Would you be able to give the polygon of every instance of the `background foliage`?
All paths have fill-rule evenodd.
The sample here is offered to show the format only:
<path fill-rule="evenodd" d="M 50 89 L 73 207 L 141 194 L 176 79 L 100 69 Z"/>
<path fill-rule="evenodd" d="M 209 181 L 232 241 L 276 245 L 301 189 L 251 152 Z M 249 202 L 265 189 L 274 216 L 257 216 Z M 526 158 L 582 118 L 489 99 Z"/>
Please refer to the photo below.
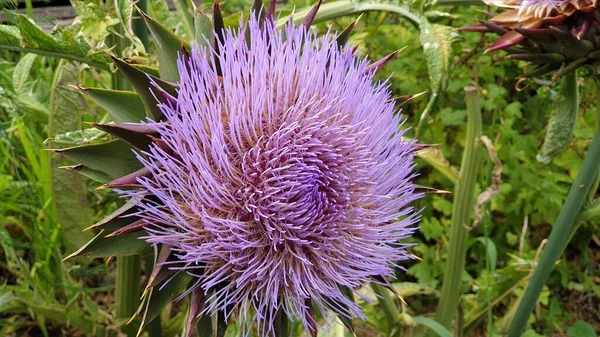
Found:
<path fill-rule="evenodd" d="M 381 73 L 381 80 L 388 79 L 395 96 L 430 92 L 402 106 L 410 137 L 417 137 L 421 143 L 436 145 L 418 160 L 418 184 L 444 191 L 453 190 L 453 176 L 460 164 L 465 134 L 466 111 L 463 88 L 472 84 L 479 88 L 485 134 L 491 139 L 503 167 L 498 196 L 486 207 L 481 224 L 470 231 L 462 303 L 464 336 L 502 335 L 508 326 L 548 234 L 581 163 L 587 143 L 594 136 L 596 113 L 596 83 L 580 76 L 581 102 L 574 139 L 563 153 L 546 166 L 534 159 L 543 141 L 547 123 L 559 90 L 544 79 L 517 80 L 527 65 L 502 59 L 499 54 L 481 54 L 492 39 L 471 33 L 458 33 L 450 28 L 470 24 L 482 16 L 480 7 L 422 3 L 411 3 L 406 8 L 428 19 L 417 23 L 400 14 L 377 12 L 364 13 L 350 41 L 362 47 L 361 53 L 377 60 L 393 51 L 405 48 Z M 113 194 L 94 189 L 99 185 L 81 178 L 72 171 L 57 170 L 58 165 L 70 165 L 44 149 L 91 142 L 108 137 L 83 123 L 109 120 L 105 112 L 74 89 L 72 85 L 111 87 L 109 73 L 84 64 L 67 62 L 51 57 L 0 49 L 0 336 L 65 336 L 114 334 L 123 323 L 113 317 L 114 262 L 106 259 L 81 258 L 60 262 L 91 235 L 79 231 L 102 218 L 120 204 Z M 543 292 L 525 336 L 595 336 L 600 330 L 600 241 L 596 236 L 598 224 L 585 223 L 578 231 Z M 416 205 L 423 208 L 421 228 L 414 240 L 413 253 L 421 259 L 405 264 L 407 271 L 399 271 L 393 286 L 408 304 L 393 303 L 404 334 L 419 336 L 426 334 L 424 317 L 432 317 L 438 297 L 448 247 L 452 194 L 431 192 Z M 22 39 L 26 45 L 59 43 L 64 52 L 83 57 L 91 50 L 99 50 L 90 61 L 108 70 L 104 41 L 117 26 L 131 21 L 124 10 L 115 12 L 100 0 L 73 1 L 78 16 L 73 26 L 46 34 L 31 27 L 20 31 L 0 31 L 0 40 Z M 369 292 L 374 303 L 363 303 L 369 321 L 355 323 L 357 336 L 396 336 L 386 316 L 390 311 Z M 169 13 L 164 0 L 150 0 L 149 13 L 181 36 L 190 35 L 180 11 Z M 163 336 L 176 336 L 184 316 L 179 303 L 161 312 Z M 145 48 L 131 30 L 125 30 L 123 55 L 147 63 Z M 478 180 L 477 194 L 491 185 L 493 164 L 486 154 Z M 341 30 L 356 18 L 345 17 L 317 24 L 317 28 Z M 225 14 L 250 8 L 248 0 L 234 0 L 222 4 Z M 284 4 L 284 14 L 311 5 L 312 1 L 295 1 Z M 448 59 L 427 52 L 428 46 L 440 41 Z M 321 335 L 350 335 L 340 324 Z M 227 331 L 228 337 L 241 334 L 234 326 Z M 27 18 L 19 17 L 22 27 L 29 25 Z M 442 39 L 429 40 L 437 33 Z M 237 15 L 227 19 L 235 23 Z"/>

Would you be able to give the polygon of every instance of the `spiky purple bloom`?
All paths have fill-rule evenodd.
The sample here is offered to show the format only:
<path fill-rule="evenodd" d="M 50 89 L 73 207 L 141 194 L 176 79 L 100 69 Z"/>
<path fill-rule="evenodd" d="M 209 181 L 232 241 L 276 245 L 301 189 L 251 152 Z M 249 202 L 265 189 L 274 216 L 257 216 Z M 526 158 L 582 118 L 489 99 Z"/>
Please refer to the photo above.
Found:
<path fill-rule="evenodd" d="M 160 106 L 165 118 L 163 122 L 150 123 L 159 133 L 162 146 L 154 146 L 140 159 L 153 175 L 139 180 L 147 194 L 155 195 L 158 200 L 144 202 L 138 215 L 148 224 L 146 242 L 171 246 L 183 270 L 195 277 L 194 289 L 203 291 L 209 300 L 205 312 L 213 315 L 224 309 L 226 316 L 239 312 L 243 325 L 257 324 L 261 335 L 268 335 L 274 330 L 274 316 L 283 310 L 289 317 L 299 317 L 307 329 L 314 330 L 317 324 L 312 314 L 312 302 L 328 319 L 331 311 L 341 315 L 364 317 L 358 306 L 344 295 L 341 286 L 355 290 L 376 277 L 393 276 L 396 261 L 409 259 L 405 244 L 398 242 L 413 234 L 418 216 L 409 204 L 420 196 L 412 183 L 414 142 L 402 139 L 404 131 L 399 129 L 401 118 L 395 109 L 387 83 L 374 83 L 368 60 L 359 59 L 349 48 L 341 50 L 330 33 L 319 38 L 304 28 L 287 25 L 282 33 L 268 19 L 262 28 L 256 19 L 250 19 L 245 32 L 227 30 L 218 55 L 213 51 L 194 46 L 191 55 L 178 59 L 180 78 L 178 97 Z M 215 55 L 221 65 L 222 77 L 215 70 Z M 128 195 L 140 195 L 133 192 L 122 192 Z"/>

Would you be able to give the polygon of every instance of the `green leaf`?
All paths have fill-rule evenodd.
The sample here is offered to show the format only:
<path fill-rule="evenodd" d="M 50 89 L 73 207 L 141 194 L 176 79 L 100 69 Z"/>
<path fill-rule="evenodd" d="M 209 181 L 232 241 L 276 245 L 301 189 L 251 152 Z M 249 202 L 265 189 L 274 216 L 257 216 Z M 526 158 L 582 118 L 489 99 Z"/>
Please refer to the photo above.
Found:
<path fill-rule="evenodd" d="M 548 126 L 548 130 L 542 147 L 536 157 L 539 162 L 547 164 L 555 157 L 559 155 L 568 146 L 572 139 L 577 117 L 579 112 L 579 95 L 577 85 L 577 76 L 576 72 L 571 72 L 564 77 L 559 93 L 559 97 L 556 103 L 553 115 L 551 117 Z"/>
<path fill-rule="evenodd" d="M 223 310 L 219 310 L 217 314 L 218 315 L 213 316 L 212 319 L 212 325 L 213 331 L 212 336 L 215 337 L 224 337 L 228 327 L 228 323 L 225 317 Z"/>
<path fill-rule="evenodd" d="M 20 42 L 22 38 L 20 32 L 16 27 L 5 25 L 0 24 L 0 45 L 15 46 L 20 46 Z"/>
<path fill-rule="evenodd" d="M 131 123 L 137 123 L 144 120 L 146 117 L 145 106 L 137 93 L 129 91 L 114 90 L 97 88 L 79 88 L 84 92 L 89 95 L 92 100 L 106 110 L 116 124 Z"/>
<path fill-rule="evenodd" d="M 438 292 L 433 288 L 423 284 L 412 282 L 401 282 L 399 283 L 392 283 L 393 288 L 394 288 L 400 297 L 404 298 L 417 295 L 433 295 L 437 296 Z"/>
<path fill-rule="evenodd" d="M 21 58 L 15 67 L 13 74 L 13 88 L 16 93 L 22 93 L 25 89 L 25 84 L 31 72 L 31 69 L 35 60 L 38 56 L 34 54 L 27 54 Z"/>
<path fill-rule="evenodd" d="M 81 231 L 93 221 L 94 215 L 90 204 L 87 199 L 87 185 L 84 177 L 72 171 L 59 169 L 58 167 L 67 164 L 69 160 L 55 154 L 51 157 L 52 167 L 51 171 L 52 177 L 52 198 L 57 219 L 60 222 L 67 250 L 72 251 L 83 245 L 92 237 L 91 233 Z M 61 60 L 55 72 L 50 101 L 49 128 L 48 137 L 53 137 L 59 133 L 81 129 L 83 115 L 89 112 L 82 94 L 68 85 L 76 85 L 79 81 L 80 68 L 72 63 L 69 63 L 65 60 Z"/>
<path fill-rule="evenodd" d="M 420 31 L 420 38 L 425 58 L 427 62 L 431 92 L 430 100 L 420 117 L 419 125 L 423 122 L 432 109 L 436 107 L 440 97 L 445 90 L 451 65 L 452 57 L 452 51 L 451 44 L 459 39 L 459 35 L 454 28 L 442 25 L 429 23 L 425 18 L 421 18 L 419 27 Z"/>
<path fill-rule="evenodd" d="M 9 22 L 13 23 L 13 26 L 0 25 L 0 50 L 7 50 L 19 52 L 23 52 L 67 59 L 89 64 L 100 69 L 110 70 L 108 59 L 103 53 L 101 49 L 92 49 L 90 45 L 82 38 L 78 37 L 71 31 L 57 27 L 51 36 L 45 32 L 31 20 L 28 16 L 12 12 L 6 12 Z"/>
<path fill-rule="evenodd" d="M 595 330 L 593 326 L 585 321 L 579 320 L 574 323 L 574 325 L 568 328 L 567 331 L 570 337 L 596 337 L 597 335 Z"/>
<path fill-rule="evenodd" d="M 90 169 L 104 173 L 112 180 L 119 178 L 140 169 L 142 165 L 137 159 L 134 153 L 127 143 L 119 140 L 105 142 L 107 143 L 80 146 L 56 150 L 55 151 L 77 162 Z"/>
<path fill-rule="evenodd" d="M 182 48 L 186 43 L 178 37 L 169 29 L 140 11 L 140 13 L 145 21 L 155 41 L 158 58 L 160 77 L 165 80 L 173 82 L 177 82 L 179 79 L 179 73 L 177 65 L 177 60 Z"/>
<path fill-rule="evenodd" d="M 140 219 L 138 218 L 140 217 L 131 215 L 133 213 L 138 211 L 137 205 L 138 201 L 134 199 L 129 199 L 125 204 L 118 209 L 95 224 L 85 230 L 97 229 L 108 230 L 113 231 L 117 229 L 121 228 L 134 222 Z"/>
<path fill-rule="evenodd" d="M 378 11 L 394 13 L 401 15 L 412 21 L 413 23 L 418 24 L 421 20 L 420 16 L 406 5 L 397 5 L 388 3 L 374 2 L 358 2 L 343 0 L 322 4 L 313 21 L 314 24 L 335 19 L 341 17 L 374 11 Z M 295 24 L 300 24 L 310 12 L 313 6 L 298 10 L 294 14 L 280 18 L 277 22 L 277 27 L 281 28 L 292 18 Z"/>
<path fill-rule="evenodd" d="M 130 82 L 134 89 L 139 95 L 144 104 L 151 113 L 152 117 L 157 121 L 163 115 L 157 104 L 157 99 L 161 99 L 162 95 L 155 87 L 154 83 L 171 95 L 176 96 L 175 86 L 160 79 L 146 73 L 130 65 L 122 60 L 113 57 L 113 60 L 118 68 L 126 79 Z"/>
<path fill-rule="evenodd" d="M 176 296 L 181 294 L 192 279 L 190 275 L 185 272 L 180 272 L 175 276 L 166 282 L 166 284 L 162 286 L 154 286 L 148 295 L 146 302 L 146 306 L 140 327 L 140 331 L 162 311 L 170 301 L 171 302 Z"/>
<path fill-rule="evenodd" d="M 146 51 L 143 44 L 133 31 L 132 24 L 133 11 L 133 7 L 134 1 L 130 0 L 114 0 L 116 15 L 123 28 L 120 30 L 127 39 L 130 40 L 136 50 Z"/>
<path fill-rule="evenodd" d="M 152 253 L 152 247 L 140 237 L 147 236 L 146 232 L 135 232 L 112 237 L 106 237 L 107 233 L 107 230 L 102 230 L 93 238 L 79 249 L 68 256 L 66 259 L 78 256 L 103 257 L 138 255 L 144 255 Z"/>
<path fill-rule="evenodd" d="M 14 102 L 17 107 L 21 112 L 25 112 L 28 120 L 36 122 L 47 122 L 49 113 L 47 106 L 39 102 L 36 97 L 28 93 L 22 93 L 15 96 Z"/>
<path fill-rule="evenodd" d="M 421 316 L 416 316 L 418 317 L 413 317 L 413 321 L 418 324 L 424 326 L 428 328 L 437 334 L 438 336 L 443 337 L 451 337 L 453 336 L 451 332 L 445 327 L 439 323 L 432 319 L 427 317 Z"/>
<path fill-rule="evenodd" d="M 489 259 L 490 267 L 490 271 L 493 272 L 496 270 L 497 264 L 497 251 L 495 243 L 491 239 L 487 237 L 478 237 L 469 241 L 468 247 L 470 248 L 474 243 L 479 242 L 481 243 L 483 247 L 487 250 L 487 258 Z"/>
<path fill-rule="evenodd" d="M 149 135 L 158 135 L 152 127 L 141 124 L 105 124 L 93 123 L 94 127 L 121 139 L 131 145 L 141 150 L 148 150 L 149 146 L 152 142 L 152 141 Z"/>
<path fill-rule="evenodd" d="M 431 147 L 424 150 L 417 152 L 416 156 L 422 159 L 442 174 L 449 179 L 455 184 L 458 182 L 458 169 L 450 164 L 450 163 L 445 157 L 443 153 L 439 148 L 435 147 Z"/>
<path fill-rule="evenodd" d="M 198 9 L 194 12 L 195 37 L 195 42 L 200 46 L 207 47 L 214 42 L 213 29 L 213 25 L 209 17 Z"/>
<path fill-rule="evenodd" d="M 103 184 L 107 183 L 112 180 L 106 173 L 99 171 L 91 169 L 83 165 L 73 165 L 71 166 L 62 166 L 61 169 L 66 169 L 75 171 L 84 176 Z"/>

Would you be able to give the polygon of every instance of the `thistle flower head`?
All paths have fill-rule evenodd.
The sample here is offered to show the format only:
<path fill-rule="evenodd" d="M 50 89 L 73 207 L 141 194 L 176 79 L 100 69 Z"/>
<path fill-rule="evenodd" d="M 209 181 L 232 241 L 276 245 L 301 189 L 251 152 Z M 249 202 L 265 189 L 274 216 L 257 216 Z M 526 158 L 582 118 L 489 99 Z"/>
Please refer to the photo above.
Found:
<path fill-rule="evenodd" d="M 227 317 L 238 313 L 244 325 L 256 324 L 262 335 L 269 335 L 274 329 L 275 316 L 283 313 L 289 317 L 299 317 L 307 328 L 314 331 L 313 304 L 326 318 L 332 312 L 349 317 L 353 315 L 363 317 L 358 306 L 344 294 L 344 289 L 356 289 L 376 277 L 393 275 L 396 262 L 410 258 L 405 245 L 398 241 L 412 235 L 418 216 L 408 204 L 419 197 L 412 182 L 414 142 L 402 139 L 401 118 L 395 109 L 387 83 L 375 83 L 369 62 L 353 54 L 351 48 L 340 48 L 330 32 L 319 38 L 302 27 L 287 26 L 279 32 L 270 19 L 262 23 L 252 17 L 245 28 L 235 31 L 227 29 L 217 48 L 194 47 L 190 55 L 182 55 L 178 61 L 180 79 L 177 97 L 169 97 L 159 106 L 165 118 L 158 122 L 146 122 L 161 138 L 138 158 L 150 173 L 137 181 L 143 188 L 139 191 L 121 191 L 126 196 L 145 197 L 137 214 L 145 224 L 146 241 L 155 245 L 168 245 L 175 256 L 169 267 L 187 272 L 195 279 L 190 291 L 200 292 L 207 303 L 202 313 L 214 315 L 221 311 Z"/>
<path fill-rule="evenodd" d="M 481 21 L 482 25 L 469 26 L 461 28 L 466 31 L 487 32 L 493 32 L 501 35 L 486 51 L 506 50 L 510 58 L 527 61 L 537 64 L 536 68 L 529 72 L 524 76 L 537 76 L 552 72 L 555 78 L 562 76 L 584 65 L 590 65 L 597 73 L 600 48 L 600 40 L 597 35 L 600 30 L 600 21 L 598 21 L 598 0 L 484 0 L 487 4 L 508 9 L 486 21 Z"/>

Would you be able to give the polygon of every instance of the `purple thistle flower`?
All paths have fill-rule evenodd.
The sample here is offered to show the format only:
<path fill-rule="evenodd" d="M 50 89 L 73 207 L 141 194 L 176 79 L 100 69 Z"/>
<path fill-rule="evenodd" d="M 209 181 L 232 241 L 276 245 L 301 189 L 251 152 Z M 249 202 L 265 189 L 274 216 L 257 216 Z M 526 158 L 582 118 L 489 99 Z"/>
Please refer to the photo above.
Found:
<path fill-rule="evenodd" d="M 193 276 L 195 281 L 190 291 L 203 291 L 207 302 L 203 312 L 212 315 L 224 310 L 226 317 L 237 313 L 246 328 L 255 323 L 261 336 L 272 334 L 276 315 L 283 312 L 290 318 L 299 317 L 307 329 L 314 331 L 317 325 L 312 314 L 312 302 L 329 323 L 331 312 L 348 317 L 354 315 L 365 318 L 357 305 L 343 294 L 343 286 L 355 290 L 376 277 L 393 276 L 396 262 L 410 258 L 406 244 L 398 242 L 414 233 L 418 215 L 409 204 L 420 197 L 412 183 L 415 142 L 402 138 L 401 119 L 394 106 L 387 83 L 373 83 L 374 71 L 349 48 L 340 49 L 331 33 L 319 37 L 302 27 L 286 26 L 283 32 L 275 29 L 273 21 L 267 20 L 262 28 L 255 18 L 250 18 L 246 30 L 227 30 L 217 52 L 195 46 L 190 56 L 183 56 L 178 61 L 180 76 L 178 96 L 160 104 L 165 120 L 147 123 L 160 134 L 161 146 L 154 145 L 139 159 L 153 175 L 137 179 L 143 187 L 142 195 L 154 195 L 151 202 L 145 199 L 138 214 L 146 224 L 146 241 L 155 245 L 170 245 L 178 261 L 169 267 L 181 269 Z M 139 197 L 141 192 L 121 191 L 123 195 Z M 220 64 L 222 77 L 215 70 L 215 56 Z"/>

